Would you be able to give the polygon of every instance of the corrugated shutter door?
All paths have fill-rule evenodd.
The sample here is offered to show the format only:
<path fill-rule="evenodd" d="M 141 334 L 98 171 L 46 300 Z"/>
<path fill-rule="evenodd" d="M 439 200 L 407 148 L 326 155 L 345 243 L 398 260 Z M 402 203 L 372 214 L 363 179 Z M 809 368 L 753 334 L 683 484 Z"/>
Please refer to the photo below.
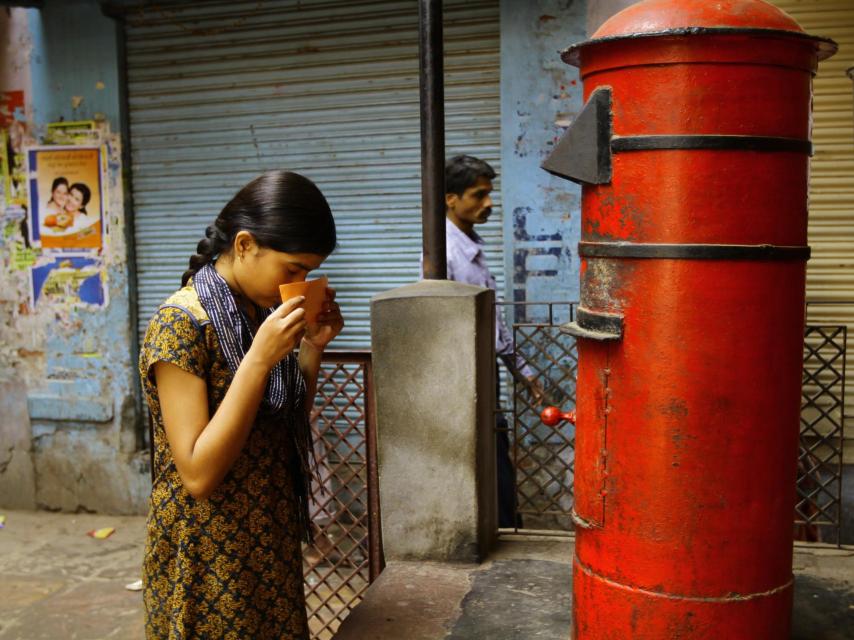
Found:
<path fill-rule="evenodd" d="M 330 202 L 338 225 L 339 248 L 321 269 L 338 290 L 347 325 L 335 348 L 364 348 L 370 344 L 369 301 L 374 293 L 418 280 L 421 245 L 420 180 L 420 132 L 418 90 L 417 3 L 412 0 L 351 2 L 339 0 L 242 1 L 178 3 L 130 13 L 126 20 L 132 168 L 140 321 L 141 332 L 158 304 L 179 286 L 179 279 L 205 228 L 238 189 L 265 169 L 288 168 L 314 179 Z M 499 0 L 453 0 L 445 3 L 447 153 L 466 152 L 487 159 L 499 172 Z M 502 217 L 495 214 L 482 233 L 491 248 L 491 266 L 503 291 Z"/>
<path fill-rule="evenodd" d="M 833 38 L 839 45 L 839 52 L 833 57 L 821 63 L 814 84 L 814 116 L 813 139 L 816 151 L 811 163 L 811 175 L 809 217 L 809 241 L 812 248 L 812 257 L 808 264 L 807 301 L 815 303 L 808 306 L 808 321 L 813 324 L 848 324 L 849 337 L 846 390 L 846 462 L 854 462 L 854 340 L 854 103 L 851 80 L 846 76 L 845 70 L 854 64 L 854 3 L 850 0 L 771 0 L 774 4 L 793 16 L 808 33 Z"/>

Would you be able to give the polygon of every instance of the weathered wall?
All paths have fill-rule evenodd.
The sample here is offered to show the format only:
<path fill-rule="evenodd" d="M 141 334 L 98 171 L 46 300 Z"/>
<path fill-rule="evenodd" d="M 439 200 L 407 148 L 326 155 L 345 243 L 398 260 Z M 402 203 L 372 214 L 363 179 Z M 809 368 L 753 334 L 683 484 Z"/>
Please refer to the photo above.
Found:
<path fill-rule="evenodd" d="M 561 61 L 558 51 L 585 38 L 586 1 L 580 0 L 532 0 L 528 2 L 501 0 L 502 37 L 501 41 L 502 163 L 502 193 L 505 216 L 505 237 L 510 246 L 506 254 L 506 271 L 511 300 L 518 302 L 565 300 L 578 300 L 579 264 L 576 250 L 580 234 L 580 186 L 552 176 L 540 168 L 540 164 L 582 107 L 582 89 L 577 70 Z M 529 308 L 529 319 L 535 319 L 545 308 Z M 522 320 L 523 309 L 519 309 L 515 320 Z"/>
<path fill-rule="evenodd" d="M 18 116 L 18 125 L 28 131 L 29 144 L 42 142 L 47 122 L 97 119 L 107 157 L 105 215 L 107 230 L 100 259 L 109 302 L 103 307 L 74 302 L 58 302 L 44 297 L 34 304 L 30 300 L 30 266 L 46 259 L 47 252 L 28 248 L 22 210 L 0 203 L 2 229 L 0 291 L 0 391 L 0 505 L 127 513 L 144 511 L 148 485 L 147 456 L 139 452 L 138 409 L 129 295 L 129 276 L 120 134 L 121 117 L 118 25 L 102 14 L 95 0 L 47 1 L 43 9 L 10 9 L 0 22 L 0 29 L 5 29 L 14 57 L 2 66 L 17 72 L 3 74 L 0 91 L 25 90 L 26 110 Z M 31 463 L 29 476 L 24 459 Z"/>

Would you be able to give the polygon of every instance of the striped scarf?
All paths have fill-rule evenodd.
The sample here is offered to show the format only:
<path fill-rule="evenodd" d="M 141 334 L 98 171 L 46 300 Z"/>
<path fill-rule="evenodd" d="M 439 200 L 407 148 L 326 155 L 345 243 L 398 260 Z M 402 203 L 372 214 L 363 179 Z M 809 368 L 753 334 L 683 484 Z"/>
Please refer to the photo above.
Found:
<path fill-rule="evenodd" d="M 304 403 L 306 391 L 306 384 L 299 366 L 297 357 L 293 352 L 274 366 L 269 375 L 259 412 L 260 419 L 284 423 L 293 439 L 295 455 L 289 461 L 299 505 L 299 516 L 304 539 L 311 543 L 312 537 L 308 505 L 313 468 L 316 469 L 310 425 Z M 210 262 L 203 267 L 193 276 L 193 285 L 218 337 L 220 346 L 230 371 L 234 374 L 251 345 L 254 336 L 249 319 L 237 303 L 226 282 Z M 264 309 L 256 306 L 256 315 L 259 327 L 274 309 Z"/>

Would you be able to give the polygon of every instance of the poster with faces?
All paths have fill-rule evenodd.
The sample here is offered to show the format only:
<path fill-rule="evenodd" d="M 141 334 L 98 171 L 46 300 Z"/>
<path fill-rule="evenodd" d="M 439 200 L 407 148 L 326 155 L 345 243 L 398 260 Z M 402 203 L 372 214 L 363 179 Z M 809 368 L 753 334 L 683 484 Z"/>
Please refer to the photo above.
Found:
<path fill-rule="evenodd" d="M 99 146 L 51 146 L 47 147 L 32 147 L 27 150 L 27 166 L 29 206 L 28 221 L 30 245 L 46 250 L 69 251 L 91 250 L 96 252 L 103 248 L 104 240 L 104 196 L 102 182 L 102 152 Z"/>

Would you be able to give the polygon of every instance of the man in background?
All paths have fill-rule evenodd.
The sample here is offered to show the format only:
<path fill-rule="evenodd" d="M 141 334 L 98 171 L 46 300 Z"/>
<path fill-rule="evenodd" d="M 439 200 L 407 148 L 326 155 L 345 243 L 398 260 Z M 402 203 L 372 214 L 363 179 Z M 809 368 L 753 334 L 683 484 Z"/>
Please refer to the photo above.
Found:
<path fill-rule="evenodd" d="M 484 242 L 474 229 L 475 225 L 486 223 L 492 212 L 491 194 L 496 173 L 488 163 L 472 156 L 458 155 L 447 161 L 445 170 L 447 270 L 447 279 L 496 290 L 496 282 L 488 268 L 483 248 Z M 496 434 L 499 528 L 522 527 L 521 518 L 517 517 L 515 470 L 511 460 L 508 423 L 502 414 L 498 412 Z M 496 313 L 496 353 L 514 377 L 527 385 L 536 404 L 542 402 L 542 390 L 535 380 L 535 373 L 515 351 L 512 334 L 505 324 L 500 313 Z"/>

